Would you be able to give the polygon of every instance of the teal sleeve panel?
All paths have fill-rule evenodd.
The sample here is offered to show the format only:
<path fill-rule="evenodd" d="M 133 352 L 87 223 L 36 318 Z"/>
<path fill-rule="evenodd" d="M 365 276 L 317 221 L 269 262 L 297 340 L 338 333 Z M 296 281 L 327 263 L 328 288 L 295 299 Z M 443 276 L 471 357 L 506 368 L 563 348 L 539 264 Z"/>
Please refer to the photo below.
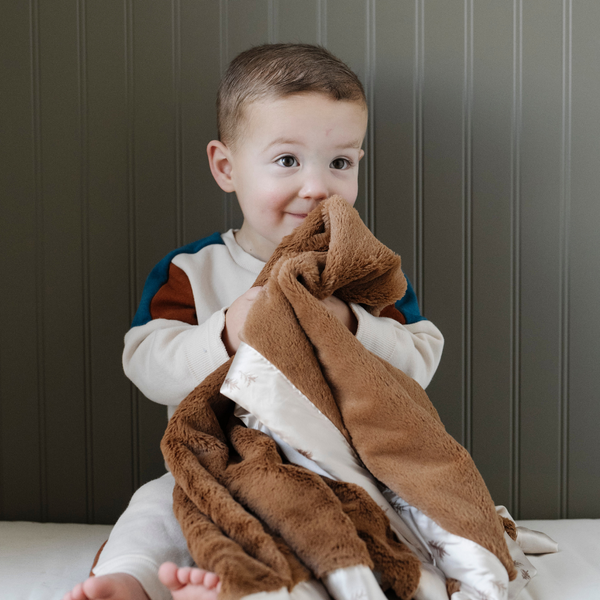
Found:
<path fill-rule="evenodd" d="M 207 246 L 214 244 L 225 245 L 220 233 L 217 232 L 212 235 L 172 251 L 155 266 L 146 280 L 143 291 L 141 301 L 132 323 L 132 327 L 140 326 L 149 322 L 152 318 L 150 309 L 153 298 L 168 279 L 169 268 L 172 261 L 178 254 L 194 254 Z"/>
<path fill-rule="evenodd" d="M 428 319 L 421 315 L 416 295 L 412 286 L 409 280 L 405 275 L 407 283 L 407 287 L 405 295 L 395 303 L 395 308 L 400 311 L 406 320 L 406 324 L 411 324 Z"/>

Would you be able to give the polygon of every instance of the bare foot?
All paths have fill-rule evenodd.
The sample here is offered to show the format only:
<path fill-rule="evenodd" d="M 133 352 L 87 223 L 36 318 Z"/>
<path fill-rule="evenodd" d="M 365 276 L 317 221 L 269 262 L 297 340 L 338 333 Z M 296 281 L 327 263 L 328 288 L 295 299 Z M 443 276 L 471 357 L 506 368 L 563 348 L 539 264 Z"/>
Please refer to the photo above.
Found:
<path fill-rule="evenodd" d="M 129 574 L 118 573 L 94 577 L 91 577 L 74 588 L 63 597 L 63 600 L 150 600 L 138 580 Z"/>
<path fill-rule="evenodd" d="M 221 587 L 221 583 L 217 575 L 198 568 L 186 567 L 180 568 L 173 563 L 166 562 L 162 564 L 159 570 L 159 579 L 171 592 L 174 600 L 216 600 Z"/>

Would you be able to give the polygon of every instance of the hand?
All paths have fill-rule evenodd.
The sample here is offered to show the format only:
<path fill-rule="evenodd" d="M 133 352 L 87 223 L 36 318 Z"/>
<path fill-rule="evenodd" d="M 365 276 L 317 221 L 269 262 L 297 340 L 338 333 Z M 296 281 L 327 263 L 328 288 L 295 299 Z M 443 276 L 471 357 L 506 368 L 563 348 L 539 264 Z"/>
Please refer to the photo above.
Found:
<path fill-rule="evenodd" d="M 321 301 L 329 311 L 339 319 L 349 330 L 355 336 L 358 325 L 357 319 L 350 307 L 345 302 L 334 296 L 330 296 Z"/>
<path fill-rule="evenodd" d="M 236 299 L 227 310 L 225 314 L 225 325 L 221 336 L 226 349 L 230 357 L 236 353 L 240 344 L 239 333 L 243 326 L 249 311 L 261 290 L 261 285 L 250 289 L 241 296 Z"/>

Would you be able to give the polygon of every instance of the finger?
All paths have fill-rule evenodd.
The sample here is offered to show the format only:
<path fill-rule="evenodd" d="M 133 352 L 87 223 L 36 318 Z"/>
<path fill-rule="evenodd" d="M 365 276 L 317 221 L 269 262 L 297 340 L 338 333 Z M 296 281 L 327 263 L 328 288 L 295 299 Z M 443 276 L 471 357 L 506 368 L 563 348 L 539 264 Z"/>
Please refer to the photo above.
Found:
<path fill-rule="evenodd" d="M 319 301 L 329 310 L 332 311 L 335 309 L 336 305 L 335 301 L 333 300 L 333 296 L 328 296 L 330 297 L 325 298 Z"/>
<path fill-rule="evenodd" d="M 248 300 L 252 300 L 256 299 L 256 298 L 262 290 L 264 286 L 256 286 L 251 288 L 247 291 L 245 295 Z"/>

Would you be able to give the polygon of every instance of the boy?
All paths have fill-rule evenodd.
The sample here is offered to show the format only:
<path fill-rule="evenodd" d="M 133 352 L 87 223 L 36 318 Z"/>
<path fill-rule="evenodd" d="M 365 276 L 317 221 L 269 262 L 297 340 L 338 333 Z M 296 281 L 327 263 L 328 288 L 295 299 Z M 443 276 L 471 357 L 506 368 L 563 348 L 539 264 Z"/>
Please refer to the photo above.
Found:
<path fill-rule="evenodd" d="M 366 99 L 360 81 L 348 67 L 322 48 L 307 45 L 275 44 L 250 49 L 233 60 L 219 87 L 218 104 L 219 140 L 210 141 L 207 150 L 211 171 L 222 190 L 236 193 L 244 218 L 241 230 L 214 235 L 171 253 L 154 269 L 147 282 L 133 325 L 125 338 L 124 371 L 146 396 L 169 407 L 169 417 L 177 405 L 207 376 L 238 350 L 240 330 L 260 288 L 249 288 L 279 243 L 322 201 L 337 193 L 353 206 L 358 192 L 358 165 L 364 153 L 361 148 L 367 125 Z M 192 564 L 183 537 L 172 512 L 173 478 L 169 474 L 139 489 L 114 529 L 92 577 L 65 596 L 65 600 L 170 598 L 169 589 L 176 600 L 217 598 L 218 578 L 201 570 L 174 566 Z M 417 380 L 424 387 L 430 382 L 439 362 L 444 341 L 438 329 L 420 316 L 411 286 L 397 307 L 396 318 L 374 317 L 357 305 L 350 306 L 333 296 L 323 301 L 366 348 Z M 167 562 L 160 569 L 160 584 L 156 574 L 159 564 Z"/>

